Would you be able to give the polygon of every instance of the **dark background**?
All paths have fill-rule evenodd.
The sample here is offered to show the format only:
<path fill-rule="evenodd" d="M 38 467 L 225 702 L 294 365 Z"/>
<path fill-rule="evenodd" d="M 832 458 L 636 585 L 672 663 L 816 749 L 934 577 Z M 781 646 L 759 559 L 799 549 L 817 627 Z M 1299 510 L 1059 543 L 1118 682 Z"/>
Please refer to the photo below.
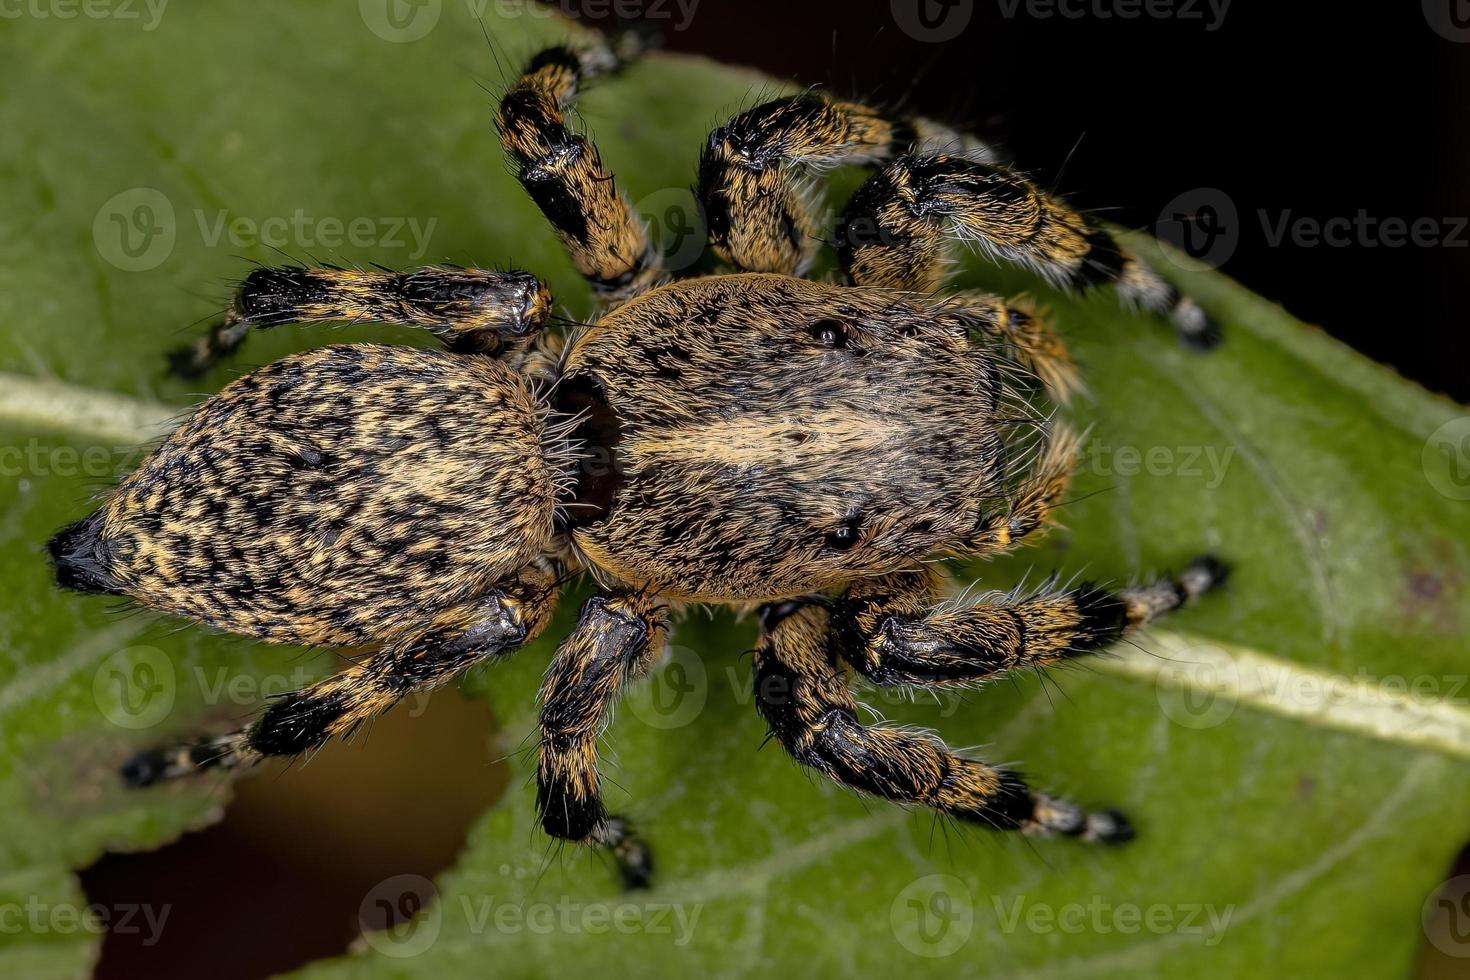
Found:
<path fill-rule="evenodd" d="M 1081 17 L 1035 16 L 1052 6 L 1008 0 L 957 0 L 948 9 L 926 0 L 884 0 L 699 0 L 685 29 L 675 0 L 566 0 L 561 6 L 595 28 L 615 28 L 614 9 L 658 10 L 664 46 L 865 97 L 975 129 L 1003 142 L 1021 168 L 1115 222 L 1182 241 L 1195 207 L 1229 201 L 1238 217 L 1198 212 L 1193 243 L 1214 245 L 1224 271 L 1292 312 L 1437 391 L 1470 402 L 1465 323 L 1470 309 L 1470 234 L 1455 219 L 1470 215 L 1466 138 L 1459 111 L 1470 75 L 1470 41 L 1447 41 L 1431 24 L 1448 24 L 1452 0 L 1400 0 L 1377 8 L 1233 1 L 1218 26 L 1204 2 L 1180 0 L 1173 6 L 1197 16 L 1105 18 L 1087 11 L 1124 8 L 1131 0 L 1066 0 Z M 152 854 L 109 856 L 82 876 L 91 901 L 171 903 L 174 915 L 159 947 L 143 948 L 135 937 L 108 935 L 97 976 L 105 978 L 213 976 L 221 980 L 264 976 L 342 951 L 354 934 L 359 903 L 372 884 L 409 868 L 429 878 L 452 862 L 469 823 L 501 788 L 485 774 L 497 757 L 483 710 L 467 708 L 448 690 L 425 719 L 385 718 L 371 743 L 328 747 L 313 761 L 312 778 L 281 785 L 268 776 L 242 782 L 224 821 Z M 1390 247 L 1359 231 L 1346 246 L 1269 241 L 1260 213 L 1272 224 L 1292 218 L 1429 220 L 1450 245 Z M 932 15 L 969 18 L 951 40 L 927 43 L 902 28 L 922 1 Z M 335 801 L 366 786 L 375 794 L 364 805 L 382 817 L 368 827 Z M 432 829 L 423 825 L 420 798 L 457 800 Z M 429 773 L 409 745 L 442 761 Z M 396 832 L 412 819 L 416 834 Z"/>
<path fill-rule="evenodd" d="M 1173 17 L 1099 17 L 1143 0 L 1060 0 L 1071 16 L 1041 16 L 1057 4 L 1038 0 L 699 0 L 686 26 L 674 0 L 564 0 L 561 7 L 594 27 L 611 28 L 619 5 L 650 12 L 668 50 L 701 54 L 854 95 L 874 97 L 1000 138 L 1019 166 L 1079 204 L 1125 226 L 1151 229 L 1179 243 L 1192 230 L 1195 245 L 1235 246 L 1220 268 L 1289 311 L 1437 391 L 1470 401 L 1469 348 L 1462 326 L 1470 313 L 1470 231 L 1457 222 L 1470 216 L 1466 137 L 1460 113 L 1470 71 L 1470 20 L 1462 42 L 1442 37 L 1460 0 L 1333 5 L 1233 0 L 1218 23 L 1205 0 L 1151 0 L 1180 12 Z M 1272 243 L 1265 222 L 1369 218 L 1431 221 L 1442 246 L 1386 245 L 1378 233 L 1351 232 L 1348 245 Z M 1223 191 L 1239 214 L 1233 223 L 1203 212 L 1191 229 L 1185 227 L 1196 207 L 1219 199 L 1201 189 Z M 941 35 L 964 25 L 953 39 L 938 44 L 911 36 L 920 3 Z M 1167 207 L 1185 193 L 1184 207 Z"/>

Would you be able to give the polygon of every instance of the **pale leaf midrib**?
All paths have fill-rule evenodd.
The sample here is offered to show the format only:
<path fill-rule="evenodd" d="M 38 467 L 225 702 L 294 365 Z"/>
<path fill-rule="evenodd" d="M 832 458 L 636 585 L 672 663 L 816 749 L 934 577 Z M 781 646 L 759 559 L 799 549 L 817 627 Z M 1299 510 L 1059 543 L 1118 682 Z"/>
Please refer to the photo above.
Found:
<path fill-rule="evenodd" d="M 1440 697 L 1428 697 L 1416 691 L 1410 677 L 1376 677 L 1365 672 L 1355 676 L 1336 673 L 1246 647 L 1175 631 L 1154 629 L 1146 633 L 1148 650 L 1120 648 L 1119 654 L 1096 660 L 1094 668 L 1151 684 L 1161 692 L 1161 707 L 1169 689 L 1186 689 L 1200 698 L 1190 706 L 1175 706 L 1175 720 L 1187 727 L 1206 728 L 1228 723 L 1236 708 L 1243 706 L 1274 715 L 1382 741 L 1470 759 L 1470 706 Z"/>
<path fill-rule="evenodd" d="M 184 409 L 55 381 L 0 371 L 0 422 L 57 430 L 103 439 L 123 447 L 145 443 L 162 434 Z"/>

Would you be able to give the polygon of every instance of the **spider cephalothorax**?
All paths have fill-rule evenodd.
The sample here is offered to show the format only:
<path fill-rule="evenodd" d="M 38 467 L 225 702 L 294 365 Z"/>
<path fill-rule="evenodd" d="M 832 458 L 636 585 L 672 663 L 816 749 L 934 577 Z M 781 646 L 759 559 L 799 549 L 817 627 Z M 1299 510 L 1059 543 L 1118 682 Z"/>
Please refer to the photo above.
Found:
<path fill-rule="evenodd" d="M 701 601 L 760 607 L 755 699 L 773 734 L 798 760 L 853 788 L 997 828 L 1119 842 L 1131 834 L 1124 819 L 1031 792 L 1017 774 L 954 754 L 927 734 L 861 724 L 846 669 L 880 685 L 970 685 L 1018 667 L 1046 666 L 1103 647 L 1218 583 L 1222 567 L 1199 559 L 1176 578 L 1114 592 L 1086 585 L 954 604 L 928 558 L 1003 552 L 1047 525 L 1072 469 L 1076 440 L 1042 406 L 1042 394 L 1064 399 L 1076 380 L 1063 345 L 1030 309 L 981 293 L 936 294 L 950 234 L 1073 288 L 1112 282 L 1124 300 L 1169 313 L 1187 341 L 1206 344 L 1215 334 L 1206 316 L 1090 220 L 992 161 L 991 151 L 933 124 L 807 93 L 742 112 L 710 136 L 698 172 L 714 250 L 732 273 L 665 282 L 641 224 L 588 141 L 565 126 L 563 113 L 582 79 L 621 63 L 609 47 L 540 53 L 501 103 L 497 122 L 505 152 L 606 307 L 597 320 L 566 339 L 549 334 L 551 294 L 533 275 L 438 266 L 407 273 L 290 267 L 254 270 L 210 335 L 173 358 L 176 369 L 198 372 L 239 345 L 248 331 L 290 322 L 367 319 L 426 328 L 448 342 L 445 352 L 369 345 L 331 347 L 286 358 L 236 380 L 202 405 L 87 517 L 56 534 L 50 546 L 60 583 L 274 642 L 370 648 L 347 671 L 282 699 L 245 730 L 139 754 L 123 770 L 132 784 L 306 751 L 418 691 L 526 642 L 545 627 L 564 579 L 584 570 L 600 585 L 546 673 L 537 796 L 545 829 L 558 837 L 613 847 L 631 884 L 648 879 L 647 850 L 601 805 L 595 744 L 622 684 L 645 673 L 660 654 L 671 608 Z M 842 285 L 801 280 L 817 237 L 801 167 L 839 162 L 879 168 L 849 203 L 837 233 Z"/>

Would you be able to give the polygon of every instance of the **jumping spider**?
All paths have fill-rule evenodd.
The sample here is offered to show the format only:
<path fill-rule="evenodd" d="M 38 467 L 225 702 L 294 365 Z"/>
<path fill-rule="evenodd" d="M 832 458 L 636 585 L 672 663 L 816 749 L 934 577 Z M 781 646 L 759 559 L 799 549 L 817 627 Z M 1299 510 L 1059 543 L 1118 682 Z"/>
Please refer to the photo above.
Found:
<path fill-rule="evenodd" d="M 774 736 L 798 761 L 851 788 L 991 828 L 1119 843 L 1132 835 L 1125 819 L 1031 791 L 1016 773 L 956 755 L 927 733 L 861 724 L 846 669 L 878 685 L 959 686 L 1097 651 L 1219 583 L 1223 567 L 1201 558 L 1176 577 L 1115 592 L 1087 585 L 951 603 L 931 557 L 1003 553 L 1047 526 L 1073 468 L 1077 439 L 1045 414 L 1035 384 L 1062 400 L 1076 381 L 1065 347 L 1037 316 L 988 294 L 938 295 L 951 236 L 1075 289 L 1111 282 L 1125 302 L 1168 313 L 1185 336 L 1205 343 L 1214 333 L 1206 316 L 1091 220 L 988 158 L 986 148 L 931 123 L 808 92 L 738 113 L 703 146 L 697 181 L 714 253 L 737 272 L 666 282 L 643 226 L 588 139 L 568 127 L 564 114 L 582 82 L 621 67 L 629 53 L 597 43 L 540 52 L 501 101 L 495 126 L 520 179 L 606 307 L 598 321 L 567 339 L 548 334 L 552 295 L 532 274 L 438 266 L 405 273 L 291 266 L 253 270 L 210 335 L 174 358 L 175 369 L 197 372 L 236 348 L 251 327 L 359 319 L 426 328 L 447 342 L 448 351 L 369 345 L 333 346 L 289 357 L 241 377 L 199 406 L 90 516 L 59 531 L 48 545 L 61 586 L 125 596 L 147 607 L 271 642 L 370 649 L 342 673 L 279 699 L 244 730 L 138 754 L 121 771 L 130 786 L 309 751 L 398 702 L 537 637 L 569 575 L 586 571 L 600 586 L 550 664 L 542 687 L 537 801 L 542 825 L 553 837 L 611 848 L 630 886 L 648 881 L 648 851 L 600 802 L 596 743 L 621 687 L 648 672 L 663 650 L 671 610 L 695 602 L 760 608 L 754 668 L 756 704 Z M 803 280 L 818 239 L 805 170 L 839 163 L 877 168 L 847 206 L 836 239 L 845 285 Z"/>

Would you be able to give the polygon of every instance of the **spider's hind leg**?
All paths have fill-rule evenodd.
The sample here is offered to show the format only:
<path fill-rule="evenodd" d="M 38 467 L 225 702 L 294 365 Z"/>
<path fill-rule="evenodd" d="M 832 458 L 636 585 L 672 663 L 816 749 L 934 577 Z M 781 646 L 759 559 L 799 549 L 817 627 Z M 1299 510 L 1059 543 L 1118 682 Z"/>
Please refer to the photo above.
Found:
<path fill-rule="evenodd" d="M 929 569 L 902 572 L 856 583 L 835 602 L 833 610 L 834 651 L 874 684 L 940 687 L 970 685 L 1016 669 L 1048 667 L 1085 654 L 1100 651 L 1224 582 L 1227 569 L 1212 557 L 1195 558 L 1178 576 L 1164 576 L 1146 585 L 1110 590 L 1087 584 L 1064 589 L 1042 589 L 1029 594 L 1000 596 L 975 604 L 941 602 L 943 580 Z"/>
<path fill-rule="evenodd" d="M 169 354 L 171 372 L 184 377 L 195 377 L 238 349 L 251 329 L 266 329 L 286 324 L 339 321 L 372 322 L 423 328 L 436 335 L 454 350 L 495 355 L 542 329 L 551 315 L 552 299 L 548 288 L 531 274 L 518 271 L 501 272 L 450 266 L 432 266 L 404 272 L 317 267 L 283 266 L 255 268 L 238 287 L 229 309 L 204 337 Z"/>
<path fill-rule="evenodd" d="M 799 762 L 852 789 L 898 803 L 925 806 L 946 815 L 993 830 L 1017 830 L 1037 836 L 1065 835 L 1102 843 L 1123 843 L 1133 836 L 1128 821 L 1115 811 L 1092 811 L 1029 789 L 1021 774 L 957 755 L 931 734 L 904 728 L 862 725 L 858 720 L 858 706 L 830 648 L 829 612 L 817 604 L 788 603 L 765 609 L 754 671 L 756 705 L 775 737 Z"/>
<path fill-rule="evenodd" d="M 553 570 L 532 565 L 473 603 L 447 611 L 433 628 L 413 638 L 390 645 L 359 660 L 340 673 L 277 699 L 253 724 L 233 733 L 146 750 L 133 756 L 123 766 L 120 774 L 127 785 L 140 788 L 209 768 L 231 769 L 251 765 L 269 756 L 297 756 L 321 746 L 332 737 L 348 734 L 364 721 L 391 708 L 407 695 L 439 686 L 480 661 L 507 653 L 536 636 L 550 620 L 557 594 Z"/>
<path fill-rule="evenodd" d="M 918 804 L 981 826 L 1042 836 L 1064 835 L 1105 843 L 1122 843 L 1133 836 L 1126 818 L 1112 810 L 1090 811 L 1076 804 L 1030 789 L 1019 774 L 955 755 L 934 736 L 902 728 L 863 726 L 840 662 L 847 661 L 872 683 L 916 687 L 968 685 L 1020 667 L 1045 666 L 1103 647 L 1224 581 L 1225 568 L 1212 559 L 1199 559 L 1177 577 L 1113 593 L 1089 586 L 968 606 L 939 604 L 941 579 L 927 568 L 856 583 L 829 608 L 817 602 L 790 602 L 764 607 L 755 665 L 756 704 L 775 737 L 800 761 L 846 786 L 896 802 Z"/>

